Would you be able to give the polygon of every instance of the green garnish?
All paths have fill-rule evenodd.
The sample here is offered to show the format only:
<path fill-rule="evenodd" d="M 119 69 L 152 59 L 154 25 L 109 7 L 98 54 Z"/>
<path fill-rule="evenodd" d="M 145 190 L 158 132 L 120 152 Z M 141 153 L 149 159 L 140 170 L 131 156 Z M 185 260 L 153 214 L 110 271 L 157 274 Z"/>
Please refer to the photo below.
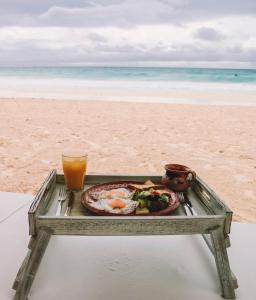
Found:
<path fill-rule="evenodd" d="M 142 210 L 146 209 L 150 212 L 154 211 L 158 211 L 168 207 L 169 199 L 168 195 L 162 194 L 162 195 L 152 188 L 148 190 L 138 191 L 138 190 L 134 192 L 132 200 L 140 202 L 139 203 L 136 212 Z"/>

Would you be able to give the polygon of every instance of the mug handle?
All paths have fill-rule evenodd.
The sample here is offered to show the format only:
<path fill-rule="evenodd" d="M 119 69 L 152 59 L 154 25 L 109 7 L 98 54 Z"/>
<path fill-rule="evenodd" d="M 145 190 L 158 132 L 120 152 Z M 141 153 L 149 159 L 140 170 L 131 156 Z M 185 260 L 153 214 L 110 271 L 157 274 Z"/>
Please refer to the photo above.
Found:
<path fill-rule="evenodd" d="M 191 172 L 190 170 L 187 176 L 187 180 L 190 181 L 194 181 L 196 177 L 196 173 L 195 172 L 191 170 Z"/>

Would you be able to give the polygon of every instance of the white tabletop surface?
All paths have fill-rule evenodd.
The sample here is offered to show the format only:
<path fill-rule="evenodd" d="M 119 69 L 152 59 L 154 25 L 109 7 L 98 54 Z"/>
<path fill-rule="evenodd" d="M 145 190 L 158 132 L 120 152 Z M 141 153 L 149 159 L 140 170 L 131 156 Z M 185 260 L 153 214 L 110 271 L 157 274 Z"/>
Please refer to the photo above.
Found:
<path fill-rule="evenodd" d="M 220 287 L 216 269 L 213 258 L 200 236 L 161 236 L 129 237 L 105 237 L 53 236 L 45 253 L 29 295 L 29 299 L 44 300 L 58 299 L 117 300 L 151 300 L 156 299 L 167 300 L 184 300 L 189 299 L 206 300 L 218 300 L 223 299 L 220 295 Z M 29 239 L 27 213 L 32 196 L 7 193 L 0 193 L 1 214 L 0 229 L 1 246 L 0 251 L 0 300 L 13 299 L 14 292 L 11 288 L 19 267 L 27 251 L 27 244 Z M 239 287 L 236 291 L 237 299 L 246 300 L 256 300 L 256 286 L 255 282 L 256 268 L 256 224 L 246 224 L 232 223 L 231 246 L 228 250 L 231 266 L 238 279 Z"/>
<path fill-rule="evenodd" d="M 32 198 L 32 196 L 31 195 L 27 195 L 14 193 L 4 192 L 0 192 L 0 201 L 1 205 L 0 216 L 0 223 L 5 219 L 9 217 L 10 215 L 14 213 L 22 207 L 26 205 Z M 3 202 L 4 204 L 4 205 L 2 204 Z"/>

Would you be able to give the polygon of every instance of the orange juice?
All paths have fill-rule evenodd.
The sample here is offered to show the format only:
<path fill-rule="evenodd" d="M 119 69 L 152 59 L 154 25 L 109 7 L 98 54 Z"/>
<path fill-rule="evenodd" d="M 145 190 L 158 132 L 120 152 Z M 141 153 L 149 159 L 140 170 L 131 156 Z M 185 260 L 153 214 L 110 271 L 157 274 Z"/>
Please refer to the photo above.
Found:
<path fill-rule="evenodd" d="M 68 189 L 81 190 L 83 187 L 84 182 L 84 178 L 86 171 L 86 156 L 82 157 L 71 157 L 63 156 L 62 162 L 63 164 L 63 168 L 65 180 L 65 183 Z"/>

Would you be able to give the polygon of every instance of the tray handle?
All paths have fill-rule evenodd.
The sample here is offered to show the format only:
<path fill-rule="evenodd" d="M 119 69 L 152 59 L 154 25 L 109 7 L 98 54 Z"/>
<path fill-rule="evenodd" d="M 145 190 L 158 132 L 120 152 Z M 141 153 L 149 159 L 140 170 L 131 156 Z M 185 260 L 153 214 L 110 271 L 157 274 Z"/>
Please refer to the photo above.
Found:
<path fill-rule="evenodd" d="M 44 181 L 41 187 L 37 193 L 30 207 L 28 212 L 29 222 L 29 231 L 30 235 L 34 235 L 35 233 L 35 215 L 43 204 L 46 197 L 46 196 L 51 188 L 52 184 L 55 180 L 57 171 L 54 169 L 53 171 L 52 169 Z"/>
<path fill-rule="evenodd" d="M 233 212 L 230 209 L 219 197 L 201 178 L 197 176 L 196 179 L 193 184 L 193 190 L 196 192 L 200 199 L 210 212 L 217 215 L 218 214 L 225 215 L 225 220 L 224 233 L 229 235 L 230 231 L 230 230 Z"/>

